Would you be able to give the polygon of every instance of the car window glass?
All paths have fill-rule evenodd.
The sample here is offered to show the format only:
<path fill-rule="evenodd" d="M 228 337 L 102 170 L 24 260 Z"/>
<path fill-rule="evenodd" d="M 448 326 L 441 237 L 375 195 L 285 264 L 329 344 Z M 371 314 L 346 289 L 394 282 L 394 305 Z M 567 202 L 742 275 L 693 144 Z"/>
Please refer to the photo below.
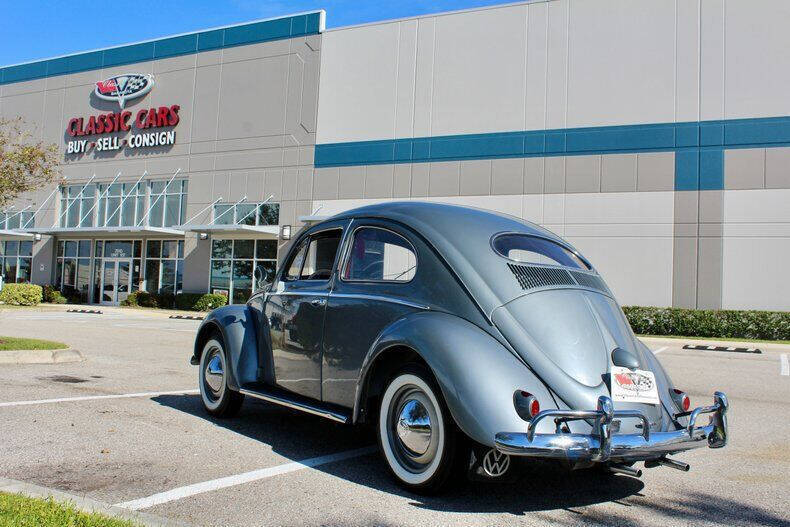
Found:
<path fill-rule="evenodd" d="M 298 279 L 302 267 L 307 247 L 307 239 L 301 243 L 299 248 L 295 253 L 287 267 L 287 271 L 285 277 L 286 280 L 294 280 Z"/>
<path fill-rule="evenodd" d="M 348 260 L 344 269 L 343 280 L 363 280 L 408 282 L 415 276 L 417 260 L 411 245 L 402 237 L 390 231 L 377 228 L 361 228 L 356 231 Z"/>
<path fill-rule="evenodd" d="M 341 230 L 333 230 L 327 232 L 319 233 L 311 237 L 308 247 L 304 265 L 301 272 L 301 279 L 306 280 L 328 280 L 331 276 L 337 251 L 341 237 Z"/>
<path fill-rule="evenodd" d="M 557 265 L 586 270 L 591 270 L 590 266 L 580 257 L 566 248 L 556 243 L 546 239 L 522 234 L 504 234 L 496 237 L 493 241 L 493 247 L 499 254 L 507 258 L 518 262 Z"/>

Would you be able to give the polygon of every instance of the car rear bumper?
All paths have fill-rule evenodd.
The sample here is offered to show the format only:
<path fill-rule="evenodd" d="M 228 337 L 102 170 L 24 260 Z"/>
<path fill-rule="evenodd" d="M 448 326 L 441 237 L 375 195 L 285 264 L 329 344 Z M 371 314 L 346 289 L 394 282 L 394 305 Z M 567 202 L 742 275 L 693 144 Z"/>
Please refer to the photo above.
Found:
<path fill-rule="evenodd" d="M 728 402 L 725 393 L 715 392 L 713 406 L 699 407 L 690 412 L 688 426 L 678 430 L 663 432 L 650 432 L 648 419 L 639 410 L 614 411 L 611 399 L 605 396 L 599 397 L 597 410 L 586 411 L 564 410 L 548 410 L 541 412 L 530 421 L 526 433 L 501 432 L 496 434 L 495 443 L 497 450 L 508 455 L 562 459 L 574 462 L 625 462 L 660 458 L 671 453 L 707 446 L 711 448 L 721 448 L 727 444 L 727 418 Z M 534 432 L 540 421 L 553 416 L 558 431 L 562 422 L 581 419 L 593 421 L 593 433 L 588 435 L 568 433 L 538 434 Z M 618 418 L 636 418 L 642 420 L 642 434 L 611 434 L 611 422 Z M 697 417 L 702 414 L 711 414 L 709 425 L 696 426 Z"/>

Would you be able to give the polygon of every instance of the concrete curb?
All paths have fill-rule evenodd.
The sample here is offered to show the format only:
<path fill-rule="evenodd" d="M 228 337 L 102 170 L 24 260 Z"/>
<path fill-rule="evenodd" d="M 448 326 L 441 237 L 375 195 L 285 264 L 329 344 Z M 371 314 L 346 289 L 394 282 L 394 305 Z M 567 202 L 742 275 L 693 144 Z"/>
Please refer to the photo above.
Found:
<path fill-rule="evenodd" d="M 77 349 L 68 348 L 57 350 L 6 350 L 0 351 L 0 364 L 48 364 L 78 362 L 85 359 Z"/>
<path fill-rule="evenodd" d="M 15 494 L 19 494 L 36 498 L 45 498 L 50 497 L 59 502 L 67 502 L 79 510 L 88 513 L 94 512 L 139 523 L 147 527 L 193 527 L 189 524 L 176 520 L 163 518 L 146 513 L 125 509 L 87 498 L 48 488 L 11 479 L 0 478 L 0 491 Z"/>

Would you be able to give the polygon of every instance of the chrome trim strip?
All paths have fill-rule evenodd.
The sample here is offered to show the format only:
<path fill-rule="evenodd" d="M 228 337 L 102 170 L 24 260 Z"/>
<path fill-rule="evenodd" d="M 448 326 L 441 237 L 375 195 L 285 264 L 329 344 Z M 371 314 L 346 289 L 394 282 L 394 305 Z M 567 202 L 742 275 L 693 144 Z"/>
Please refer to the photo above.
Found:
<path fill-rule="evenodd" d="M 393 303 L 424 310 L 430 310 L 430 307 L 425 305 L 419 304 L 405 300 L 390 297 L 375 295 L 348 293 L 341 293 L 329 292 L 329 298 L 345 298 L 369 300 Z"/>
<path fill-rule="evenodd" d="M 286 407 L 322 417 L 344 424 L 348 423 L 349 417 L 345 415 L 329 410 L 305 403 L 297 402 L 283 397 L 270 394 L 266 394 L 249 390 L 243 388 L 239 390 L 242 394 Z"/>

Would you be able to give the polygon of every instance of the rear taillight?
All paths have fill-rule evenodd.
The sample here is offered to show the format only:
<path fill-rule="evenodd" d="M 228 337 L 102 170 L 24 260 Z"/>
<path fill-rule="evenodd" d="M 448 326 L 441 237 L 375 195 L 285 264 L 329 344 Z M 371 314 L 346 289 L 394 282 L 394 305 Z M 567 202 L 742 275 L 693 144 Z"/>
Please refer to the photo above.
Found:
<path fill-rule="evenodd" d="M 530 420 L 540 412 L 540 404 L 536 397 L 528 392 L 522 390 L 514 392 L 514 404 L 516 411 L 521 418 L 525 420 Z"/>
<path fill-rule="evenodd" d="M 681 409 L 685 412 L 689 410 L 690 406 L 690 400 L 686 393 L 682 391 L 677 389 L 673 389 L 673 398 Z"/>

